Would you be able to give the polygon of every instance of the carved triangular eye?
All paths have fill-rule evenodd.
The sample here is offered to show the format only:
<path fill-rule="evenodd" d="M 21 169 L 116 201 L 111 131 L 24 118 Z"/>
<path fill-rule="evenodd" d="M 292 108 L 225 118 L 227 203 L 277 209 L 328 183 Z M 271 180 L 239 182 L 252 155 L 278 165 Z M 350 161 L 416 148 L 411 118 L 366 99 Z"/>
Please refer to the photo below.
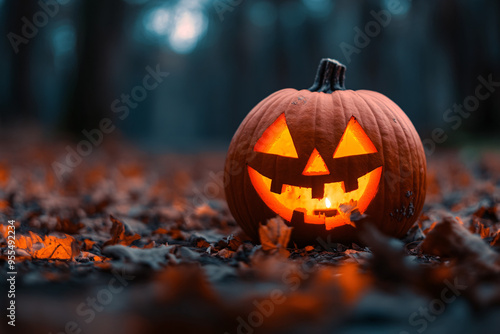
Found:
<path fill-rule="evenodd" d="M 339 144 L 336 149 L 333 157 L 338 158 L 365 154 L 376 153 L 377 150 L 372 142 L 360 125 L 354 116 L 352 116 L 343 134 Z"/>
<path fill-rule="evenodd" d="M 285 114 L 283 113 L 277 118 L 275 122 L 268 127 L 254 146 L 254 151 L 264 153 L 294 158 L 299 158 L 291 136 L 290 132 L 286 123 Z"/>

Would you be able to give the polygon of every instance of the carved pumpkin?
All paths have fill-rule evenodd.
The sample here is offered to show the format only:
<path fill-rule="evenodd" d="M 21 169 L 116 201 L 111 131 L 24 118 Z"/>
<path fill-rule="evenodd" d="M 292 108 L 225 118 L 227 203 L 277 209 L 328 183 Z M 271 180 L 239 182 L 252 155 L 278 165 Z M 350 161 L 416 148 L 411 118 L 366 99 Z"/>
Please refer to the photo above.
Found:
<path fill-rule="evenodd" d="M 395 237 L 402 237 L 416 220 L 423 206 L 426 187 L 426 161 L 421 141 L 410 120 L 396 104 L 382 94 L 366 90 L 353 91 L 344 89 L 345 67 L 334 59 L 323 59 L 320 64 L 314 85 L 307 90 L 284 89 L 273 94 L 259 103 L 245 118 L 233 138 L 228 152 L 225 169 L 225 188 L 228 205 L 236 220 L 247 234 L 257 241 L 259 224 L 277 215 L 281 216 L 293 229 L 292 240 L 300 244 L 316 242 L 320 239 L 342 242 L 358 242 L 359 226 L 368 222 L 376 225 L 382 232 Z"/>

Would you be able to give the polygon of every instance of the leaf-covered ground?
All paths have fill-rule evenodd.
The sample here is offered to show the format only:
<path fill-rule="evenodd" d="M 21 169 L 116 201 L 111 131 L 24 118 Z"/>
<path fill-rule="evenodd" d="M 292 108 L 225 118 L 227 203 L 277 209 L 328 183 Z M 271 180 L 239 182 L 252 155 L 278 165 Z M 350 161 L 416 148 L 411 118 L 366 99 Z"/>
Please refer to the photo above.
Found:
<path fill-rule="evenodd" d="M 53 169 L 53 161 L 64 161 L 67 152 L 64 144 L 24 142 L 2 146 L 0 154 L 0 203 L 1 213 L 0 237 L 2 277 L 8 272 L 7 253 L 7 220 L 15 219 L 17 260 L 16 301 L 16 328 L 8 326 L 3 313 L 0 328 L 15 333 L 234 333 L 498 333 L 500 326 L 500 165 L 500 154 L 485 150 L 436 152 L 428 161 L 428 193 L 425 207 L 420 219 L 403 240 L 390 239 L 373 230 L 364 231 L 365 245 L 340 245 L 327 241 L 302 248 L 282 248 L 287 232 L 279 219 L 271 220 L 262 231 L 263 247 L 249 242 L 229 213 L 223 197 L 222 182 L 223 153 L 207 153 L 194 155 L 146 154 L 124 144 L 110 142 L 99 148 L 59 181 Z M 7 283 L 3 278 L 0 283 L 2 310 L 6 305 Z"/>

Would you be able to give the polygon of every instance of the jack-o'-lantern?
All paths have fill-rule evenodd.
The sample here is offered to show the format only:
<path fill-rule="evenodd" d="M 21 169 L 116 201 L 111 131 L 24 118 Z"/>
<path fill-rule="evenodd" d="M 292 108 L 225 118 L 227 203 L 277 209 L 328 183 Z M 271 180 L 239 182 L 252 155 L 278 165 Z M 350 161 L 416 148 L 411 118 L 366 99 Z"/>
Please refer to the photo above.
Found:
<path fill-rule="evenodd" d="M 225 188 L 227 201 L 232 214 L 247 234 L 257 242 L 259 224 L 277 215 L 281 217 L 292 227 L 292 240 L 300 244 L 313 243 L 319 239 L 343 242 L 356 242 L 360 225 L 367 223 L 375 224 L 383 233 L 397 237 L 402 237 L 416 220 L 423 206 L 425 195 L 426 162 L 422 144 L 410 120 L 396 104 L 382 94 L 366 90 L 351 91 L 344 88 L 345 66 L 332 59 L 323 59 L 320 64 L 314 85 L 307 90 L 284 89 L 273 94 L 259 103 L 245 118 L 233 138 L 227 155 L 225 171 Z"/>

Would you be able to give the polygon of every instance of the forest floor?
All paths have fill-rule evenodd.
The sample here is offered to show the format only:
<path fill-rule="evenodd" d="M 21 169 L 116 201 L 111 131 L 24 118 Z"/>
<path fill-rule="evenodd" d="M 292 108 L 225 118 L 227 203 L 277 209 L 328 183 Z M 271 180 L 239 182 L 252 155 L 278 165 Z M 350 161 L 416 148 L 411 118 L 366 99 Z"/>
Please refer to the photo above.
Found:
<path fill-rule="evenodd" d="M 14 220 L 16 238 L 15 327 L 7 325 L 5 297 L 10 286 L 4 278 L 0 282 L 2 316 L 0 328 L 6 328 L 8 333 L 200 333 L 498 333 L 500 324 L 500 153 L 486 150 L 438 151 L 428 158 L 428 188 L 426 204 L 420 218 L 403 240 L 390 239 L 373 230 L 365 235 L 366 246 L 328 243 L 300 248 L 264 247 L 250 243 L 231 216 L 223 197 L 222 176 L 224 153 L 206 153 L 194 155 L 148 154 L 113 141 L 96 149 L 58 177 L 54 162 L 65 162 L 67 152 L 65 144 L 4 145 L 0 150 L 0 207 L 2 212 L 0 230 L 0 263 L 3 278 L 9 272 L 8 253 L 8 220 Z M 269 231 L 281 221 L 269 221 Z"/>

